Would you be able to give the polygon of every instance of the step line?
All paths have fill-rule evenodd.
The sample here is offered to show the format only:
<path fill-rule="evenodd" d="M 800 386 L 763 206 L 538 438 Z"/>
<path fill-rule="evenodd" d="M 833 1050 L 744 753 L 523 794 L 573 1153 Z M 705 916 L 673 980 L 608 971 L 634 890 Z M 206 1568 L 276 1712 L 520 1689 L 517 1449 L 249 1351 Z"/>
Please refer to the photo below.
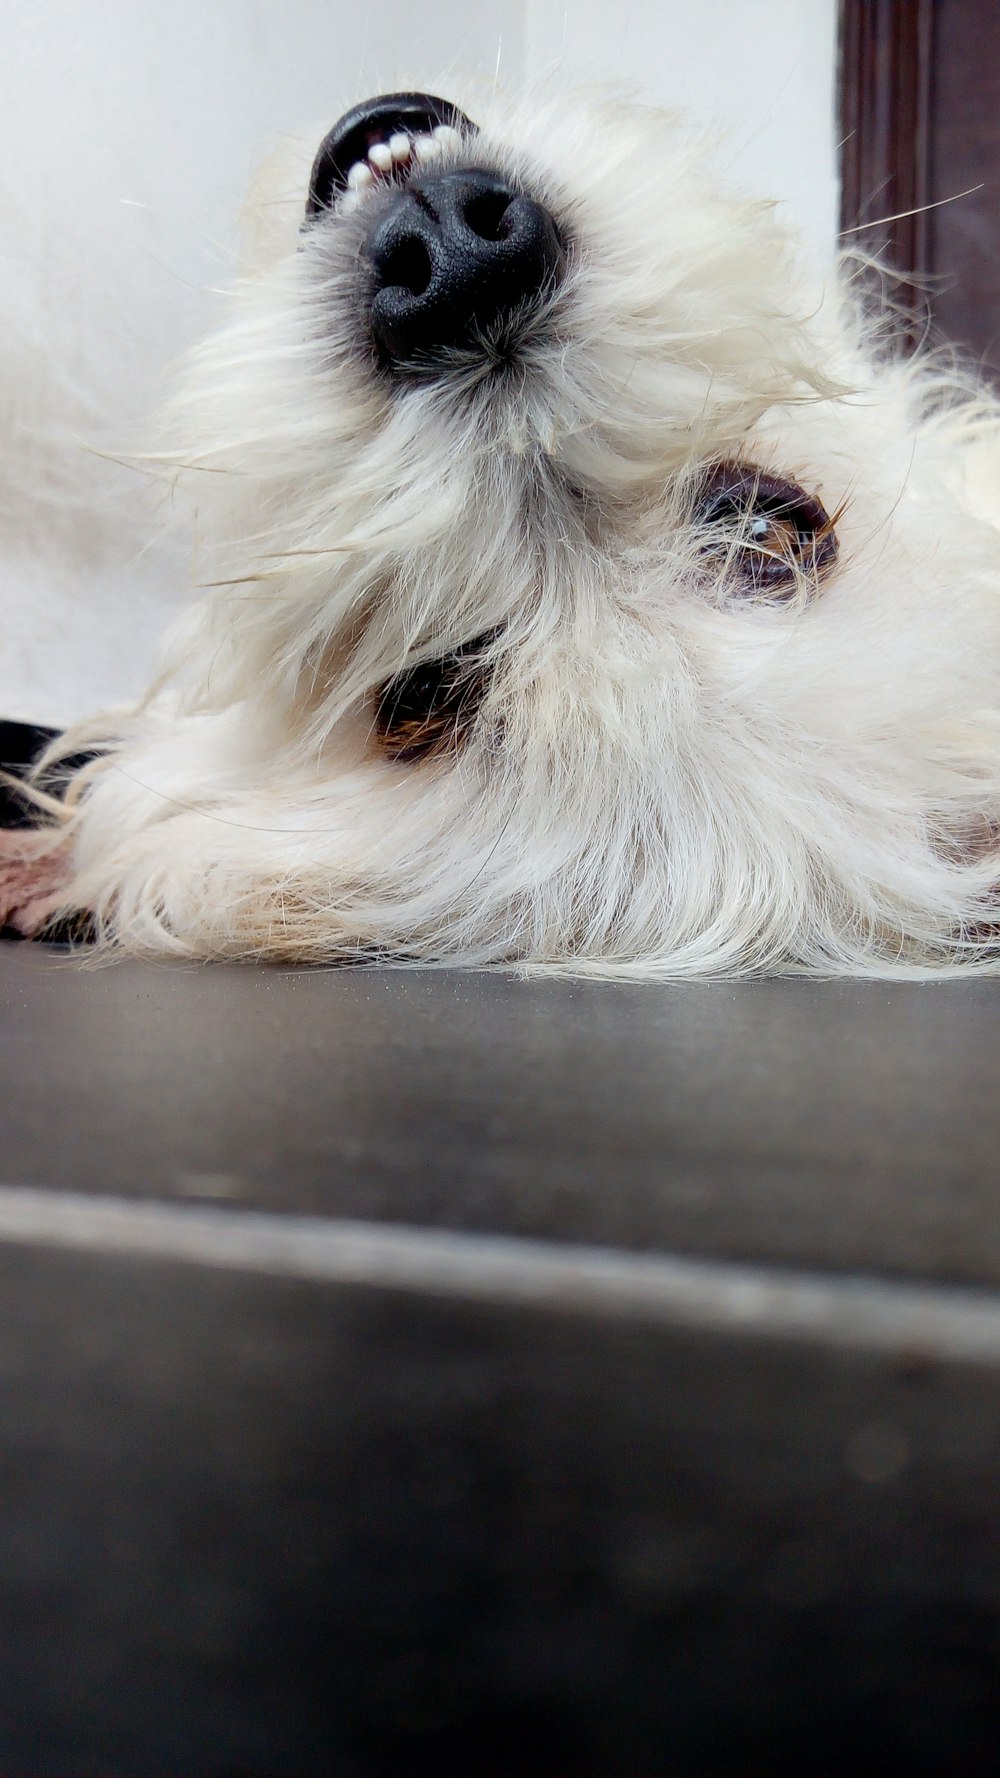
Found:
<path fill-rule="evenodd" d="M 742 1334 L 746 1337 L 821 1342 L 907 1357 L 995 1363 L 1000 1360 L 1000 1298 L 986 1291 L 905 1281 L 809 1272 L 667 1254 L 648 1254 L 514 1236 L 134 1200 L 12 1185 L 0 1187 L 0 1242 L 157 1259 L 335 1284 L 365 1285 L 475 1301 L 528 1306 Z"/>

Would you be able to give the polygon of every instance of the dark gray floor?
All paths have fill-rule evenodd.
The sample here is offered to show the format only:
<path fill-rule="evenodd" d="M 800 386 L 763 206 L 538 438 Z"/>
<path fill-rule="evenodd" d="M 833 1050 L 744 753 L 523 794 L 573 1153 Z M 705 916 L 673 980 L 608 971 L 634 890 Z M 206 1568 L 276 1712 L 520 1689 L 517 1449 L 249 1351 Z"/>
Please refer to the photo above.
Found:
<path fill-rule="evenodd" d="M 1000 1737 L 1000 1118 L 1000 985 L 770 984 L 657 989 L 428 974 L 79 966 L 35 947 L 0 945 L 0 1633 L 0 1772 L 70 1778 L 191 1774 L 422 1778 L 784 1778 L 907 1772 L 956 1778 L 993 1770 Z M 416 1274 L 394 1273 L 398 1225 L 424 1232 Z M 267 1257 L 273 1229 L 299 1243 L 294 1265 Z M 520 1264 L 541 1281 L 532 1301 L 515 1288 Z M 246 1247 L 220 1261 L 228 1231 Z M 149 1199 L 174 1208 L 143 1222 Z"/>

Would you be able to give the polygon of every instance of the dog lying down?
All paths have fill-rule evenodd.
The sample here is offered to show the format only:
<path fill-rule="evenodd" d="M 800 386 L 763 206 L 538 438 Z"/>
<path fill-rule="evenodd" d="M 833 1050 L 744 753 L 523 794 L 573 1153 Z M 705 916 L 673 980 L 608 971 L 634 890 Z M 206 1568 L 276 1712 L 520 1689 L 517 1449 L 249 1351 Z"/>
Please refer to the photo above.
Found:
<path fill-rule="evenodd" d="M 346 114 L 326 138 L 296 201 L 262 206 L 257 261 L 236 290 L 231 321 L 194 356 L 156 461 L 195 506 L 203 598 L 189 611 L 144 702 L 66 737 L 64 751 L 94 757 L 67 775 L 50 754 L 43 831 L 8 836 L 0 864 L 0 914 L 30 933 L 85 910 L 103 944 L 142 954 L 527 966 L 652 979 L 775 971 L 865 975 L 996 966 L 1000 955 L 1000 546 L 991 478 L 1000 464 L 1000 407 L 985 390 L 931 359 L 907 360 L 868 340 L 845 282 L 817 298 L 768 206 L 721 194 L 704 155 L 666 115 L 613 101 L 491 99 L 471 117 L 430 94 L 380 96 Z"/>

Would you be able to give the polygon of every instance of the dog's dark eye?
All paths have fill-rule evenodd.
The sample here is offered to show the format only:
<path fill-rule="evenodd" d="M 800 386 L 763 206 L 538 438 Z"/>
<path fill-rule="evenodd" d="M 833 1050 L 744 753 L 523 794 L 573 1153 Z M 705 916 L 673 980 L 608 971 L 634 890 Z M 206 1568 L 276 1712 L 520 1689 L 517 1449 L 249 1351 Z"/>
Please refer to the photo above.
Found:
<path fill-rule="evenodd" d="M 392 759 L 409 763 L 462 744 L 475 719 L 486 689 L 487 671 L 480 656 L 491 638 L 484 636 L 441 659 L 422 663 L 385 683 L 377 694 L 374 729 L 384 752 Z"/>
<path fill-rule="evenodd" d="M 695 502 L 695 522 L 705 534 L 704 557 L 719 568 L 723 590 L 774 599 L 787 597 L 806 581 L 816 584 L 835 564 L 839 550 L 834 523 L 819 500 L 798 485 L 748 464 L 725 462 L 714 465 L 702 479 Z"/>

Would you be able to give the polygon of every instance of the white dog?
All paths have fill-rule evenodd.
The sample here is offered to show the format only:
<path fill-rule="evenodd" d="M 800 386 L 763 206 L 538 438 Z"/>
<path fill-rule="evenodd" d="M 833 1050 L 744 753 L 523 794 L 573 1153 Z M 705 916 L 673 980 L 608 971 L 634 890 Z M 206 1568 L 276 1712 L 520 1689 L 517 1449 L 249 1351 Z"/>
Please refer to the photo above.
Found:
<path fill-rule="evenodd" d="M 232 320 L 194 359 L 161 455 L 195 506 L 203 600 L 191 613 L 141 707 L 68 738 L 100 751 L 48 805 L 59 827 L 35 838 L 34 916 L 87 908 L 107 942 L 142 954 L 522 965 L 653 979 L 782 970 L 856 974 L 989 966 L 1000 950 L 1000 546 L 989 479 L 1000 460 L 1000 411 L 987 394 L 943 369 L 871 349 L 843 288 L 817 302 L 768 206 L 722 196 L 703 157 L 665 115 L 611 101 L 489 102 L 470 119 L 443 100 L 409 93 L 358 106 L 327 136 L 296 204 L 263 206 L 256 263 L 236 292 Z M 28 842 L 0 873 L 11 913 Z"/>

